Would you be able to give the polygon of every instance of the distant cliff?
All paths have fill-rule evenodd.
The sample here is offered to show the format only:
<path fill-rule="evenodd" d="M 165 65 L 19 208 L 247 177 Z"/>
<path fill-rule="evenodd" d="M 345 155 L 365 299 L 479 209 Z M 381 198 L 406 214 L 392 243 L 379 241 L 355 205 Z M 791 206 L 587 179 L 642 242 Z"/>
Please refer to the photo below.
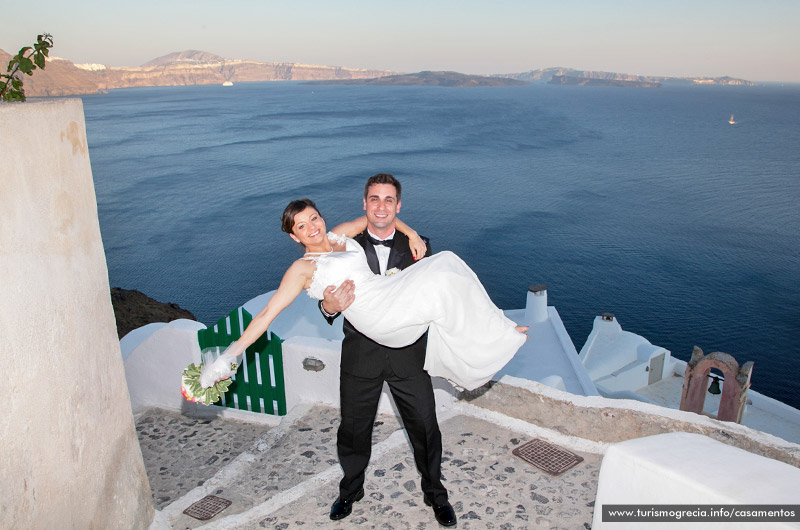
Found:
<path fill-rule="evenodd" d="M 65 59 L 52 58 L 47 61 L 46 68 L 31 77 L 26 76 L 24 83 L 26 96 L 59 96 L 91 94 L 119 88 L 158 86 L 221 84 L 226 82 L 284 81 L 375 78 L 392 73 L 387 71 L 292 63 L 266 63 L 244 60 L 232 60 L 204 52 L 194 51 L 185 51 L 157 58 L 139 67 L 108 67 L 96 64 L 76 65 Z M 7 64 L 11 56 L 0 49 L 0 64 Z"/>
<path fill-rule="evenodd" d="M 756 83 L 746 80 L 728 77 L 683 77 L 643 76 L 610 72 L 577 70 L 568 68 L 554 67 L 513 74 L 496 74 L 492 77 L 504 77 L 526 81 L 544 81 L 556 84 L 579 84 L 597 86 L 636 86 L 657 87 L 667 84 L 756 86 Z M 601 83 L 597 81 L 605 81 L 609 83 Z"/>
<path fill-rule="evenodd" d="M 47 59 L 45 69 L 35 71 L 33 76 L 23 76 L 23 88 L 27 97 L 42 96 L 69 96 L 98 93 L 99 89 L 98 80 L 90 73 L 80 69 L 69 61 L 52 57 Z M 0 49 L 0 66 L 4 69 L 11 59 L 11 56 Z"/>
<path fill-rule="evenodd" d="M 313 81 L 305 84 L 320 84 L 329 85 L 333 84 L 394 86 L 431 86 L 454 87 L 477 87 L 527 85 L 529 82 L 506 78 L 471 75 L 448 71 L 425 71 L 412 74 L 389 75 L 371 79 L 364 79 Z"/>
<path fill-rule="evenodd" d="M 172 54 L 153 60 L 137 68 L 114 68 L 105 70 L 106 74 L 107 84 L 104 88 L 113 88 L 141 86 L 156 86 L 218 84 L 226 82 L 283 81 L 374 78 L 392 73 L 384 70 L 370 70 L 292 63 L 264 63 L 255 61 L 226 59 L 206 52 L 187 51 Z"/>

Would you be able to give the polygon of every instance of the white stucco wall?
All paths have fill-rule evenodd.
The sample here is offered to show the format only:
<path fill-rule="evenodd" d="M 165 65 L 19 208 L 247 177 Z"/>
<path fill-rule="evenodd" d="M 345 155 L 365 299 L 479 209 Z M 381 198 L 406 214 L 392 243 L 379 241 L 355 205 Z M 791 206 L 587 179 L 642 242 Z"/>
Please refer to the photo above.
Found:
<path fill-rule="evenodd" d="M 179 411 L 196 408 L 196 405 L 188 403 L 181 395 L 180 390 L 183 370 L 190 364 L 200 362 L 201 356 L 197 338 L 198 330 L 207 328 L 203 324 L 193 321 L 181 319 L 168 323 L 152 323 L 128 333 L 121 341 L 122 352 L 127 383 L 130 395 L 132 412 L 136 414 L 150 407 L 155 407 Z M 140 341 L 135 340 L 140 336 L 146 337 Z"/>
<path fill-rule="evenodd" d="M 753 454 L 702 435 L 682 432 L 673 432 L 630 440 L 614 444 L 607 450 L 600 469 L 592 528 L 605 530 L 639 528 L 678 528 L 682 529 L 737 528 L 772 530 L 798 528 L 797 522 L 726 522 L 718 523 L 681 521 L 661 522 L 608 522 L 602 520 L 603 505 L 658 505 L 660 510 L 669 511 L 664 505 L 705 505 L 741 509 L 748 505 L 796 505 L 798 497 L 796 489 L 800 479 L 800 469 L 788 464 Z"/>
<path fill-rule="evenodd" d="M 0 528 L 148 528 L 153 516 L 151 496 L 133 421 L 109 290 L 108 275 L 99 227 L 81 99 L 29 101 L 21 104 L 0 103 L 0 282 L 2 296 L 0 300 L 0 364 L 4 408 L 0 417 Z"/>

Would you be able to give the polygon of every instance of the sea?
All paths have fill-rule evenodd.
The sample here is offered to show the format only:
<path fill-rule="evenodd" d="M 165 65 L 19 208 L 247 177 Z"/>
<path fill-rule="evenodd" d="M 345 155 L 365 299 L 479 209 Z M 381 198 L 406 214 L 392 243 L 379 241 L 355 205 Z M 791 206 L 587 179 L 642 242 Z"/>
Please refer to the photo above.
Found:
<path fill-rule="evenodd" d="M 504 309 L 523 308 L 530 284 L 546 284 L 549 304 L 557 309 L 578 351 L 582 347 L 597 315 L 612 312 L 624 328 L 670 350 L 674 357 L 689 361 L 693 347 L 732 354 L 739 363 L 754 361 L 752 388 L 800 409 L 800 85 L 720 86 L 669 86 L 655 89 L 548 85 L 472 88 L 344 86 L 267 82 L 217 86 L 194 86 L 124 89 L 82 97 L 102 236 L 112 286 L 139 290 L 158 300 L 178 304 L 209 325 L 252 298 L 276 289 L 286 268 L 302 251 L 280 228 L 280 215 L 290 199 L 313 198 L 330 226 L 362 214 L 363 183 L 372 173 L 392 173 L 403 183 L 400 218 L 431 239 L 432 249 L 455 251 L 476 271 L 496 305 Z"/>

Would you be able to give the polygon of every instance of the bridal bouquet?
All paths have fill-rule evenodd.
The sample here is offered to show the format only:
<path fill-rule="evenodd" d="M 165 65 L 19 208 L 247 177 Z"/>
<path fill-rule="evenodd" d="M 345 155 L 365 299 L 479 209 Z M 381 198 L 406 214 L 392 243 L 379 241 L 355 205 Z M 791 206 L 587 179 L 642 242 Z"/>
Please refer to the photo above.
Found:
<path fill-rule="evenodd" d="M 200 403 L 207 406 L 219 401 L 221 397 L 228 389 L 232 382 L 230 376 L 235 372 L 238 367 L 237 362 L 232 362 L 221 357 L 204 371 L 204 362 L 197 365 L 192 363 L 182 372 L 181 392 L 184 398 L 188 401 L 195 403 Z M 227 378 L 216 380 L 212 385 L 208 378 L 211 372 L 215 371 L 220 372 L 219 365 L 224 364 L 223 371 L 227 373 L 217 375 L 227 375 Z"/>

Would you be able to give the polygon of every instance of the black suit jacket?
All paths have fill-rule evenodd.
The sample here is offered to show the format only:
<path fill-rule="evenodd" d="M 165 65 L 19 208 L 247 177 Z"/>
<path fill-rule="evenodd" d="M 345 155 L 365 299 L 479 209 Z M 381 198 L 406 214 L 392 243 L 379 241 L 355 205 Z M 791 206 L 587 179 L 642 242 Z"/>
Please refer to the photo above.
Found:
<path fill-rule="evenodd" d="M 343 323 L 344 338 L 342 344 L 341 371 L 358 377 L 379 377 L 387 361 L 395 374 L 400 377 L 410 377 L 423 372 L 427 334 L 418 339 L 414 344 L 401 348 L 389 348 L 374 341 L 359 332 L 345 319 Z M 387 265 L 387 270 L 395 267 L 402 270 L 415 263 L 409 244 L 407 236 L 396 230 Z M 379 274 L 379 263 L 373 245 L 366 240 L 364 232 L 354 238 L 364 249 L 370 267 L 374 273 Z M 427 246 L 426 256 L 431 256 L 431 247 L 428 239 L 423 237 Z M 331 324 L 335 317 L 327 319 Z"/>

